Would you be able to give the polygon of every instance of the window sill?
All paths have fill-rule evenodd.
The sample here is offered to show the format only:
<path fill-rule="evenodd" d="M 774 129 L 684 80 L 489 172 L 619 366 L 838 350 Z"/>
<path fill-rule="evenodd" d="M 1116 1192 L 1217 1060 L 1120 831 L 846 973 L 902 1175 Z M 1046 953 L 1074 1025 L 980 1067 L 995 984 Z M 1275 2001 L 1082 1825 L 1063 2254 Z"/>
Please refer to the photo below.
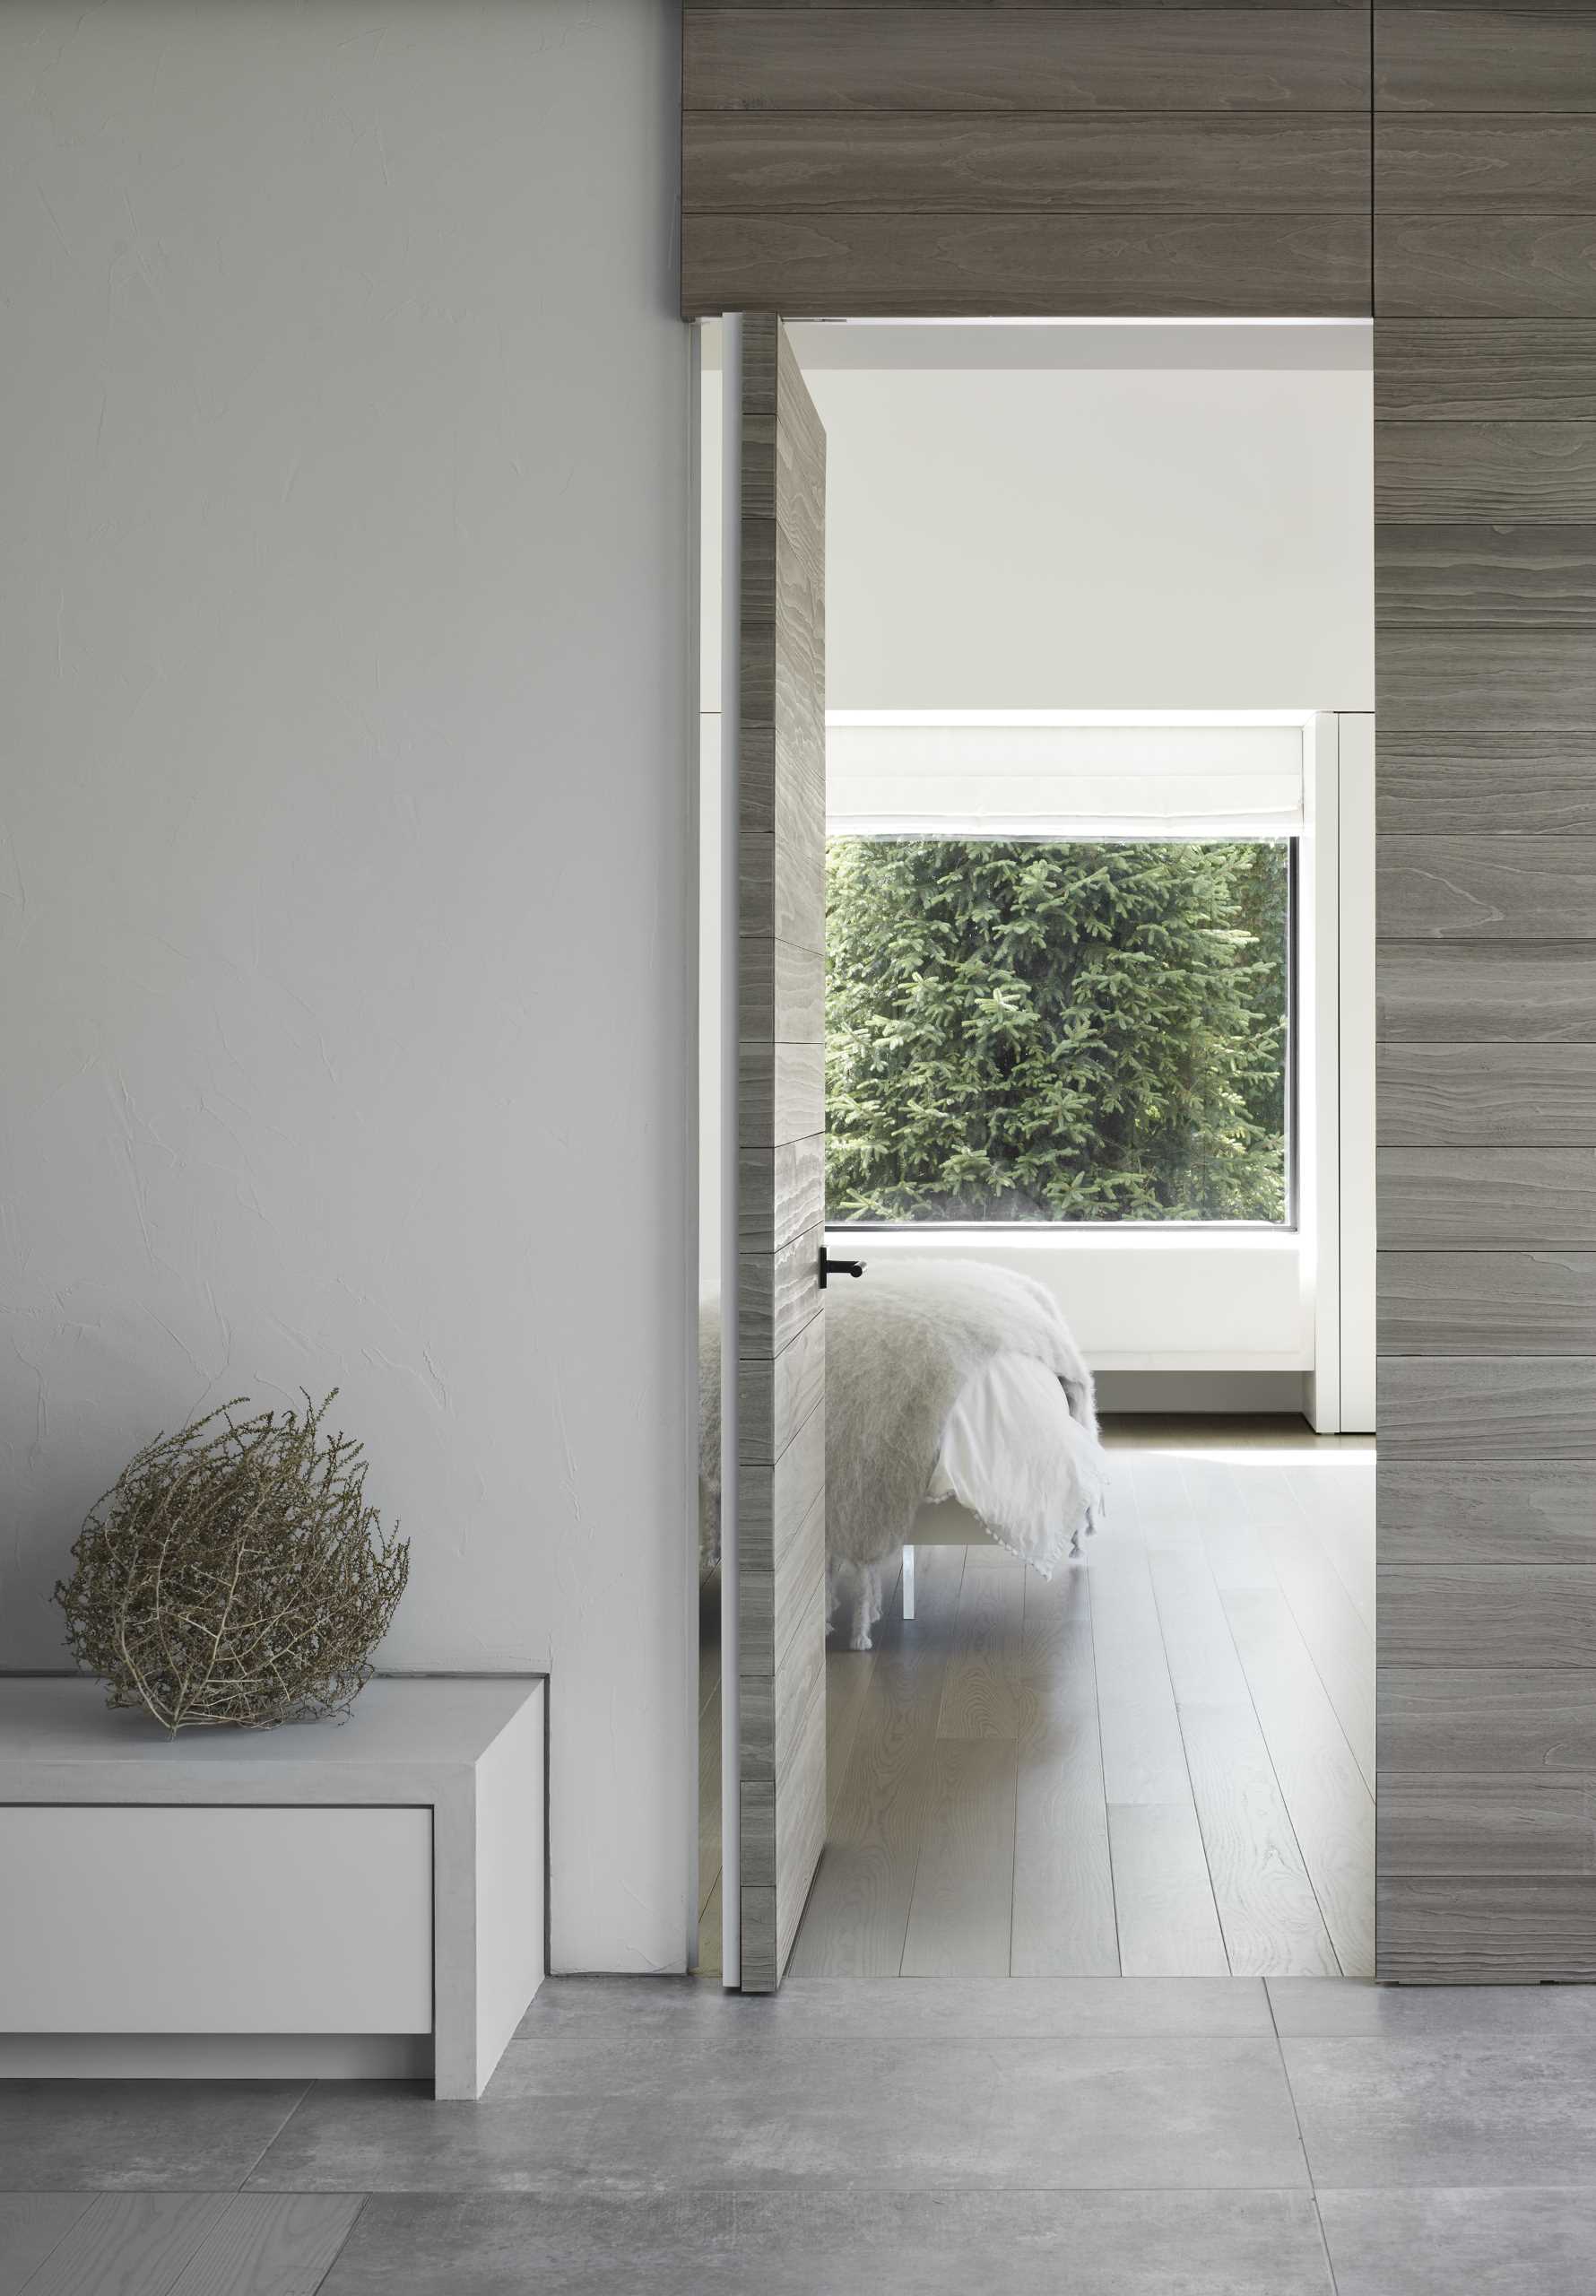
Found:
<path fill-rule="evenodd" d="M 838 1251 L 946 1255 L 966 1253 L 976 1257 L 1020 1252 L 1047 1255 L 1085 1252 L 1243 1252 L 1297 1257 L 1303 1239 L 1297 1230 L 1146 1223 L 1101 1226 L 871 1229 L 849 1226 L 826 1229 L 828 1245 Z"/>
<path fill-rule="evenodd" d="M 1299 1371 L 1311 1362 L 1312 1331 L 1305 1315 L 1310 1257 L 1297 1232 L 1262 1229 L 1183 1228 L 1149 1225 L 1096 1229 L 831 1230 L 828 1247 L 838 1257 L 856 1257 L 880 1271 L 968 1264 L 1005 1269 L 1037 1282 L 1056 1300 L 1094 1370 Z"/>

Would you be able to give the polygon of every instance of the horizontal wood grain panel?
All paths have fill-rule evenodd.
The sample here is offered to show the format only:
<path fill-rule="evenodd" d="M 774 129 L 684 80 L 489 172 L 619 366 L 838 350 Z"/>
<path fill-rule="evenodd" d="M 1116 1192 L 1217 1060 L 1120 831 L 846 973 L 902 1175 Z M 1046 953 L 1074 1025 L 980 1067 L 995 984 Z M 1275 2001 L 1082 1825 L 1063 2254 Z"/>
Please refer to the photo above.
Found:
<path fill-rule="evenodd" d="M 1448 13 L 1459 9 L 1483 10 L 1495 14 L 1518 11 L 1537 15 L 1567 14 L 1588 15 L 1592 13 L 1591 0 L 1449 0 Z M 1429 13 L 1437 13 L 1435 0 L 1377 0 L 1382 12 L 1415 9 Z M 953 0 L 953 4 L 965 4 L 965 0 Z M 785 0 L 776 0 L 776 4 L 785 4 Z M 810 0 L 799 0 L 799 4 L 808 4 Z M 997 4 L 1007 4 L 1007 0 L 997 0 Z M 690 0 L 690 4 L 698 4 L 700 0 Z M 1018 4 L 1027 4 L 1027 0 L 1018 0 Z M 709 4 L 711 0 L 702 0 L 702 4 Z M 822 4 L 822 0 L 814 0 L 814 4 Z M 854 0 L 845 0 L 845 4 L 852 4 Z"/>
<path fill-rule="evenodd" d="M 1596 1671 L 1596 1570 L 1589 1566 L 1380 1567 L 1377 1577 L 1382 1663 L 1405 1667 L 1576 1669 Z"/>
<path fill-rule="evenodd" d="M 739 1888 L 742 1961 L 745 1990 L 773 1990 L 778 1981 L 778 1937 L 780 1930 L 774 1884 Z M 772 1781 L 749 1779 L 742 1787 L 740 1815 L 744 1839 L 763 1829 L 774 1842 L 776 1819 L 775 1789 Z"/>
<path fill-rule="evenodd" d="M 817 1134 L 769 1147 L 743 1149 L 740 1154 L 740 1244 L 746 1250 L 780 1248 L 804 1230 L 824 1222 L 824 1136 Z"/>
<path fill-rule="evenodd" d="M 1388 109 L 1492 114 L 1511 111 L 1572 113 L 1596 110 L 1596 43 L 1591 18 L 1561 11 L 1497 10 L 1458 11 L 1387 10 L 1383 4 L 1375 9 L 1375 104 L 1377 111 Z"/>
<path fill-rule="evenodd" d="M 1388 944 L 1380 948 L 1376 965 L 1377 1031 L 1384 1039 L 1466 1043 L 1506 1039 L 1543 1043 L 1596 1040 L 1596 952 L 1588 942 L 1574 944 Z"/>
<path fill-rule="evenodd" d="M 1375 328 L 1375 389 L 1376 413 L 1382 417 L 1467 421 L 1596 420 L 1596 322 L 1515 318 L 1504 320 L 1404 320 L 1381 316 Z"/>
<path fill-rule="evenodd" d="M 786 1653 L 803 1605 L 810 1602 L 814 1584 L 825 1580 L 825 1507 L 823 1492 L 776 1552 L 774 1562 L 764 1562 L 739 1582 L 739 1666 L 742 1675 L 770 1674 Z"/>
<path fill-rule="evenodd" d="M 1380 1251 L 1378 1274 L 1378 1345 L 1381 1354 L 1459 1357 L 1492 1354 L 1573 1354 L 1596 1351 L 1596 1252 L 1539 1251 L 1462 1250 Z"/>
<path fill-rule="evenodd" d="M 729 10 L 689 13 L 683 27 L 683 110 L 819 111 L 1139 110 L 1357 109 L 1368 103 L 1369 65 L 1367 22 L 1353 11 L 1138 11 L 1113 9 L 967 11 L 941 7 L 866 9 L 836 12 Z"/>
<path fill-rule="evenodd" d="M 1596 648 L 1582 630 L 1492 626 L 1445 631 L 1382 630 L 1377 636 L 1376 694 L 1382 726 L 1400 733 L 1501 732 L 1517 735 L 1548 729 L 1588 731 L 1596 725 Z"/>
<path fill-rule="evenodd" d="M 1376 1811 L 1379 1864 L 1387 1875 L 1596 1874 L 1596 1800 L 1591 1785 L 1582 1780 L 1522 1779 L 1433 1780 L 1382 1776 L 1377 1782 Z"/>
<path fill-rule="evenodd" d="M 1596 1779 L 1596 1670 L 1387 1667 L 1377 1690 L 1381 1777 L 1439 1779 L 1556 1777 Z"/>
<path fill-rule="evenodd" d="M 1596 116 L 1538 117 L 1523 114 L 1442 117 L 1384 115 L 1377 125 L 1375 141 L 1375 198 L 1382 220 L 1406 213 L 1548 213 L 1570 215 L 1596 209 Z"/>
<path fill-rule="evenodd" d="M 1583 525 L 1383 524 L 1377 528 L 1375 557 L 1376 613 L 1382 630 L 1403 627 L 1441 628 L 1499 623 L 1596 625 L 1596 526 L 1595 522 Z"/>
<path fill-rule="evenodd" d="M 748 360 L 742 463 L 741 687 L 739 819 L 744 884 L 742 929 L 776 933 L 813 949 L 823 946 L 813 922 L 813 884 L 824 845 L 824 439 L 785 335 L 779 334 Z"/>
<path fill-rule="evenodd" d="M 825 756 L 823 714 L 816 722 L 806 713 L 793 713 L 782 726 L 781 773 L 776 770 L 776 733 L 774 722 L 743 722 L 739 750 L 739 805 L 742 828 L 748 835 L 774 834 L 788 844 L 802 839 L 815 819 L 824 819 Z M 775 665 L 771 665 L 772 707 L 774 703 Z"/>
<path fill-rule="evenodd" d="M 1502 835 L 1383 835 L 1378 842 L 1378 931 L 1384 939 L 1576 941 L 1596 938 L 1596 838 L 1531 836 L 1514 833 L 1511 804 L 1504 804 Z"/>
<path fill-rule="evenodd" d="M 1596 422 L 1550 420 L 1540 422 L 1377 422 L 1374 482 L 1378 520 L 1442 524 L 1549 522 L 1559 526 L 1596 519 Z"/>
<path fill-rule="evenodd" d="M 773 937 L 816 958 L 825 945 L 825 889 L 823 832 L 817 827 L 807 834 L 792 838 L 745 831 L 739 842 L 739 926 L 745 945 Z"/>
<path fill-rule="evenodd" d="M 776 1944 L 779 1966 L 785 1967 L 824 1842 L 827 1811 L 827 1721 L 824 1605 L 819 1620 L 819 1677 L 808 1685 L 809 1693 L 786 1732 L 777 1784 L 777 1857 L 778 1887 Z"/>
<path fill-rule="evenodd" d="M 738 1531 L 741 1555 L 755 1570 L 774 1571 L 776 1557 L 785 1552 L 824 1493 L 826 1413 L 823 1398 L 802 1423 L 773 1466 L 754 1466 L 740 1473 Z"/>
<path fill-rule="evenodd" d="M 824 1039 L 825 959 L 820 950 L 766 935 L 740 937 L 738 954 L 738 986 L 741 1032 L 748 1038 L 768 1034 L 780 1041 L 817 1043 Z M 823 939 L 823 886 L 820 933 Z"/>
<path fill-rule="evenodd" d="M 1381 1461 L 1376 1488 L 1378 1552 L 1383 1563 L 1400 1566 L 1428 1564 L 1596 1563 L 1596 1480 L 1586 1463 L 1449 1465 L 1430 1461 L 1416 1466 Z"/>
<path fill-rule="evenodd" d="M 810 1319 L 822 1312 L 823 1299 L 819 1282 L 819 1265 L 822 1230 L 818 1224 L 774 1252 L 768 1247 L 739 1256 L 739 1355 L 776 1354 L 788 1345 Z"/>
<path fill-rule="evenodd" d="M 1428 1045 L 1385 1042 L 1377 1047 L 1376 1115 L 1380 1142 L 1388 1146 L 1585 1146 L 1596 1144 L 1596 1045 L 1568 1043 L 1552 1046 L 1510 1042 Z"/>
<path fill-rule="evenodd" d="M 1460 832 L 1496 832 L 1510 819 L 1522 834 L 1596 833 L 1596 732 L 1506 729 L 1494 734 L 1398 732 L 1381 727 L 1376 782 L 1377 819 L 1382 835 L 1420 834 L 1443 822 Z"/>
<path fill-rule="evenodd" d="M 1543 213 L 1444 216 L 1391 214 L 1381 205 L 1375 239 L 1375 309 L 1383 315 L 1400 317 L 1533 316 L 1548 319 L 1584 317 L 1596 311 L 1591 267 L 1596 256 L 1596 216 L 1549 216 Z"/>
<path fill-rule="evenodd" d="M 815 1709 L 820 1708 L 823 1725 L 825 1623 L 823 1584 L 812 1587 L 804 1603 L 802 1616 L 780 1642 L 774 1672 L 759 1668 L 740 1668 L 742 1733 L 745 1752 L 744 1795 L 773 1779 L 776 1786 L 776 1846 L 778 1856 L 782 1819 L 780 1787 L 809 1741 Z M 742 1843 L 743 1877 L 748 1880 L 762 1879 L 759 1851 L 770 1846 L 763 1824 L 748 1825 L 746 1800 Z M 820 1770 L 824 1779 L 823 1744 Z"/>
<path fill-rule="evenodd" d="M 825 1396 L 824 1313 L 807 1323 L 795 1340 L 777 1358 L 756 1357 L 738 1363 L 740 1465 L 775 1465 Z"/>
<path fill-rule="evenodd" d="M 1168 317 L 1364 316 L 1370 309 L 1368 223 L 1355 216 L 1191 215 L 1071 213 L 1065 214 L 924 215 L 853 213 L 803 217 L 693 214 L 683 217 L 683 315 L 690 318 L 773 301 L 789 317 L 905 316 L 1144 316 L 1151 310 Z"/>
<path fill-rule="evenodd" d="M 804 1598 L 803 1617 L 790 1625 L 785 1638 L 777 1631 L 777 1656 L 774 1665 L 740 1665 L 740 1731 L 744 1754 L 744 1780 L 780 1778 L 806 1727 L 808 1712 L 817 1695 L 816 1673 L 824 1674 L 824 1634 L 823 1587 L 811 1586 Z M 757 1882 L 766 1877 L 750 1860 L 750 1829 L 743 1828 L 743 1879 Z"/>
<path fill-rule="evenodd" d="M 824 1130 L 824 1050 L 821 1045 L 776 1043 L 765 1040 L 744 1042 L 739 1048 L 739 1138 L 741 1149 L 773 1147 L 810 1138 Z"/>
<path fill-rule="evenodd" d="M 964 113 L 879 116 L 863 124 L 848 114 L 802 114 L 778 120 L 745 113 L 688 113 L 683 119 L 683 205 L 689 212 L 777 213 L 901 209 L 967 212 L 1097 208 L 1117 213 L 1160 208 L 1366 213 L 1369 209 L 1370 131 L 1366 114 L 1322 118 L 1204 114 L 1023 115 L 984 117 Z"/>
<path fill-rule="evenodd" d="M 1596 1358 L 1515 1358 L 1460 1360 L 1380 1359 L 1377 1378 L 1377 1413 L 1382 1458 L 1453 1462 L 1574 1459 L 1596 1460 Z"/>
<path fill-rule="evenodd" d="M 1379 1978 L 1390 1982 L 1479 1984 L 1556 1981 L 1584 1983 L 1596 1977 L 1596 1878 L 1575 1875 L 1418 1876 L 1392 1873 L 1387 1878 L 1383 1870 L 1378 1890 Z"/>
<path fill-rule="evenodd" d="M 1596 1249 L 1596 1147 L 1383 1147 L 1377 1151 L 1377 1227 L 1383 1261 L 1392 1253 L 1455 1252 L 1477 1255 Z M 1514 1282 L 1512 1270 L 1494 1270 L 1505 1286 Z M 1515 1351 L 1504 1345 L 1494 1352 L 1509 1355 Z"/>

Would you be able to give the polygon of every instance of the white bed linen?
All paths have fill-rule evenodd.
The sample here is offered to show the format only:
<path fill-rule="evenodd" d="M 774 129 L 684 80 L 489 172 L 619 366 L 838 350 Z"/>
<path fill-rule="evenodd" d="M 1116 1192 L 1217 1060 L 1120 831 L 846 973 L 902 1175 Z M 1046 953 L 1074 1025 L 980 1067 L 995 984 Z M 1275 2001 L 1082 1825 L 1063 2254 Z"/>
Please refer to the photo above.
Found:
<path fill-rule="evenodd" d="M 994 1539 L 1049 1577 L 1071 1549 L 1072 1528 L 1082 1522 L 1089 1531 L 1101 1513 L 1106 1476 L 1104 1454 L 1089 1431 L 1073 1420 L 1057 1375 L 1034 1356 L 1005 1352 L 967 1381 L 948 1415 L 927 1498 L 933 1501 L 955 1498 L 976 1515 Z"/>

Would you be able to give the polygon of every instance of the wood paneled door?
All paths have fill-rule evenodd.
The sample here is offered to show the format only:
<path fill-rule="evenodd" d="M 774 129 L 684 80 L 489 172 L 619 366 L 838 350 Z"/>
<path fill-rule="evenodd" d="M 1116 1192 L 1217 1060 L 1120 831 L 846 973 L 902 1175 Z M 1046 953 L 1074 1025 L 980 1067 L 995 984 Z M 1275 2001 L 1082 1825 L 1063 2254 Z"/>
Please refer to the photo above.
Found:
<path fill-rule="evenodd" d="M 742 321 L 738 837 L 738 1662 L 740 1971 L 743 1991 L 772 1991 L 780 1981 L 823 1843 L 826 1802 L 824 1323 L 819 1275 L 822 1239 L 825 762 L 824 632 L 825 437 L 780 322 L 761 313 Z"/>

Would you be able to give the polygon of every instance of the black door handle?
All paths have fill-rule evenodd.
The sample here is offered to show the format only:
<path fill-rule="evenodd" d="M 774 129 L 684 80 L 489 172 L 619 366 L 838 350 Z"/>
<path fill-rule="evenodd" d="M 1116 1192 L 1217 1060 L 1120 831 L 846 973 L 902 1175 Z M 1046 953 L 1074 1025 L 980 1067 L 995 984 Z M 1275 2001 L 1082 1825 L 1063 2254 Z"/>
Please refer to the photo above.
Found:
<path fill-rule="evenodd" d="M 819 1275 L 819 1288 L 827 1288 L 828 1276 L 832 1274 L 845 1274 L 856 1278 L 861 1277 L 865 1271 L 865 1263 L 860 1260 L 833 1258 L 822 1246 L 820 1255 Z"/>

